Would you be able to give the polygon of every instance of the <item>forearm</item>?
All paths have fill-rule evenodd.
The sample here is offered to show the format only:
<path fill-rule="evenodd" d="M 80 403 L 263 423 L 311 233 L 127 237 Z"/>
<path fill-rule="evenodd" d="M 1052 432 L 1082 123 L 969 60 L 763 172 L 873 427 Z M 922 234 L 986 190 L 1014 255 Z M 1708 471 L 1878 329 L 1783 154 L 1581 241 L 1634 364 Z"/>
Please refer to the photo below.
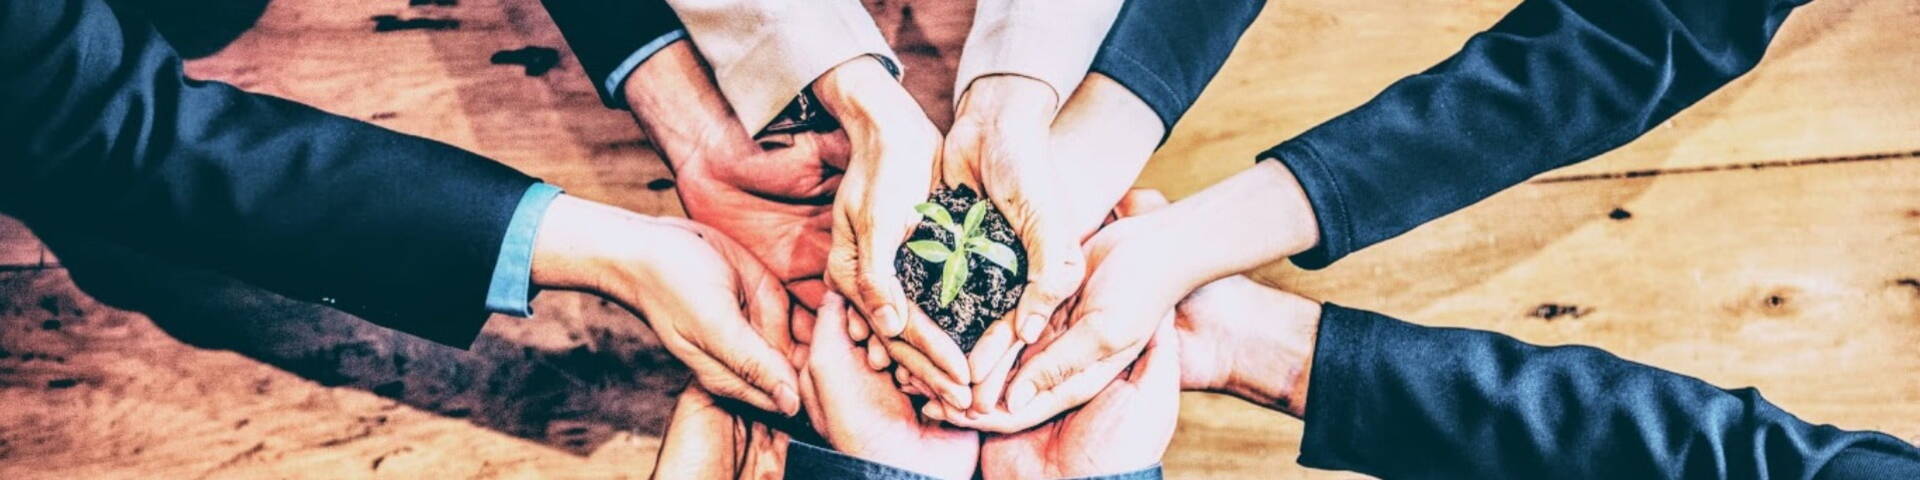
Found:
<path fill-rule="evenodd" d="M 1109 77 L 1135 94 L 1159 117 L 1163 131 L 1170 131 L 1190 108 L 1226 61 L 1242 35 L 1262 10 L 1265 0 L 1129 0 L 1121 10 L 1091 67 L 1091 71 Z"/>
<path fill-rule="evenodd" d="M 661 47 L 657 43 L 669 42 L 684 36 L 684 27 L 665 0 L 540 0 L 565 39 L 575 57 L 606 105 L 613 108 L 626 108 L 626 101 L 620 94 L 625 73 L 636 67 L 633 63 L 648 61 L 648 49 Z"/>
<path fill-rule="evenodd" d="M 1075 213 L 1069 217 L 1077 223 L 1071 230 L 1080 235 L 1091 235 L 1104 221 L 1113 208 L 1135 183 L 1164 134 L 1164 129 L 1153 109 L 1132 91 L 1105 75 L 1091 73 L 1052 122 L 1049 154 L 1066 183 L 1062 186 L 1073 193 Z"/>
<path fill-rule="evenodd" d="M 1460 52 L 1426 71 L 1394 83 L 1374 99 L 1260 155 L 1285 164 L 1304 187 L 1319 218 L 1319 243 L 1292 259 L 1304 268 L 1320 268 L 1356 250 L 1395 236 L 1550 169 L 1593 157 L 1626 143 L 1752 68 L 1760 59 L 1776 29 L 1799 0 L 1720 1 L 1716 0 L 1527 0 L 1489 30 L 1471 38 Z"/>
<path fill-rule="evenodd" d="M 13 139 L 0 146 L 0 197 L 11 211 L 44 224 L 65 225 L 181 261 L 207 266 L 289 296 L 328 303 L 380 323 L 445 343 L 465 347 L 484 321 L 487 286 L 509 218 L 534 179 L 453 146 L 404 135 L 272 97 L 244 93 L 226 85 L 184 78 L 179 58 L 150 27 L 95 0 L 8 3 L 0 11 L 0 127 Z"/>
<path fill-rule="evenodd" d="M 796 0 L 669 0 L 705 59 L 713 65 L 717 84 L 746 132 L 760 131 L 802 90 L 832 70 L 863 56 L 897 66 L 892 51 L 859 0 L 800 1 Z"/>
<path fill-rule="evenodd" d="M 1014 75 L 1036 80 L 1047 87 L 1051 94 L 1044 108 L 1055 111 L 1077 90 L 1124 2 L 1117 0 L 982 0 L 976 6 L 974 18 L 958 67 L 954 90 L 957 100 L 971 90 L 978 78 L 996 75 Z"/>
<path fill-rule="evenodd" d="M 1384 477 L 1429 476 L 1496 478 L 1808 478 L 1819 474 L 1841 479 L 1876 467 L 1882 472 L 1920 470 L 1920 451 L 1888 435 L 1811 425 L 1773 406 L 1752 389 L 1722 390 L 1693 378 L 1630 362 L 1590 347 L 1536 347 L 1496 333 L 1412 325 L 1368 312 L 1326 305 L 1313 357 L 1301 463 L 1310 467 L 1351 470 Z M 1850 465 L 1828 468 L 1841 455 Z"/>
<path fill-rule="evenodd" d="M 624 85 L 624 93 L 633 117 L 670 166 L 677 170 L 686 162 L 699 158 L 718 158 L 737 159 L 750 154 L 745 147 L 753 146 L 753 141 L 733 116 L 724 97 L 711 79 L 709 68 L 690 42 L 682 41 L 667 46 L 633 70 Z"/>

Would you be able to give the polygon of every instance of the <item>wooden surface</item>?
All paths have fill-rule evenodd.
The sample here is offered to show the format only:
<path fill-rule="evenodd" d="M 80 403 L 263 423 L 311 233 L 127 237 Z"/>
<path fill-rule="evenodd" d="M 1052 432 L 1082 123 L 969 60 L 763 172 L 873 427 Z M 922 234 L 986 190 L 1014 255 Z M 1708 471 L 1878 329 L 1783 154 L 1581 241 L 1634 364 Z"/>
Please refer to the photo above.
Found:
<path fill-rule="evenodd" d="M 1920 6 L 1909 2 L 1823 0 L 1796 11 L 1757 70 L 1625 148 L 1542 177 L 1316 273 L 1276 265 L 1258 277 L 1312 296 L 1424 323 L 1498 330 L 1533 342 L 1589 344 L 1728 387 L 1757 386 L 1771 400 L 1811 421 L 1882 431 L 1920 443 L 1920 140 Z M 650 469 L 668 393 L 685 379 L 625 313 L 582 295 L 543 294 L 536 320 L 494 318 L 471 352 L 437 346 L 211 276 L 128 256 L 112 248 L 44 231 L 56 257 L 15 221 L 0 224 L 0 478 L 643 478 Z M 412 7 L 400 0 L 277 0 L 255 28 L 219 55 L 189 65 L 193 73 L 472 149 L 594 199 L 660 215 L 680 212 L 671 191 L 645 185 L 668 176 L 628 117 L 601 107 L 545 14 L 533 0 L 464 0 L 456 6 Z M 1252 153 L 1362 102 L 1393 80 L 1436 63 L 1514 4 L 1511 0 L 1447 2 L 1301 0 L 1271 3 L 1218 80 L 1155 159 L 1142 183 L 1181 196 L 1246 166 Z M 1215 395 L 1189 394 L 1167 468 L 1174 478 L 1346 478 L 1295 466 L 1301 423 Z M 531 45 L 562 48 L 562 63 L 542 77 L 487 61 L 492 53 Z M 459 19 L 459 29 L 372 33 L 375 15 Z"/>

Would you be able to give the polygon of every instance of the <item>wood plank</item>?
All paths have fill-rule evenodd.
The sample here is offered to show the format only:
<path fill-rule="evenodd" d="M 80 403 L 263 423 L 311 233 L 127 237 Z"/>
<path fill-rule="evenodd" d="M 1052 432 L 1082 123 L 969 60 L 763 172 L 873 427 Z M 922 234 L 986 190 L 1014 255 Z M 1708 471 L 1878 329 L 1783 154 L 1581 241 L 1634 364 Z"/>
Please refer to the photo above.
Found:
<path fill-rule="evenodd" d="M 153 317 L 108 307 L 74 288 L 65 271 L 0 273 L 0 378 L 0 479 L 141 475 L 167 477 L 644 477 L 652 461 L 660 384 L 611 382 L 601 389 L 540 388 L 505 393 L 451 383 L 531 383 L 521 349 L 571 375 L 597 368 L 664 371 L 631 316 L 578 295 L 543 295 L 540 321 L 495 319 L 471 356 L 455 355 L 397 334 L 248 293 L 201 298 L 162 286 L 136 300 L 195 307 Z M 1920 276 L 1920 159 L 1884 160 L 1524 185 L 1316 273 L 1270 267 L 1259 278 L 1308 294 L 1429 324 L 1483 327 L 1542 343 L 1585 343 L 1730 387 L 1751 385 L 1806 419 L 1920 439 L 1920 361 L 1905 348 L 1920 343 L 1920 290 L 1901 280 Z M 651 213 L 678 214 L 672 191 L 648 191 L 646 182 L 669 176 L 629 118 L 601 107 L 543 10 L 533 0 L 466 0 L 453 7 L 416 7 L 394 0 L 277 0 L 251 32 L 217 56 L 189 63 L 189 71 L 481 152 L 591 198 Z M 1809 4 L 1791 17 L 1760 69 L 1625 148 L 1545 178 L 1650 169 L 1671 170 L 1918 150 L 1919 46 L 1909 39 L 1920 19 L 1901 2 L 1831 0 Z M 1158 155 L 1142 183 L 1180 196 L 1245 167 L 1251 154 L 1369 98 L 1392 80 L 1431 65 L 1513 6 L 1515 0 L 1473 0 L 1444 7 L 1405 0 L 1363 3 L 1308 0 L 1270 4 L 1222 74 Z M 1296 466 L 1300 422 L 1221 397 L 1188 393 L 1179 433 L 1165 463 L 1175 478 L 1354 478 Z M 243 328 L 293 318 L 282 342 L 241 347 L 245 356 L 192 346 L 154 325 L 198 321 Z M 531 45 L 561 49 L 561 64 L 542 77 L 487 61 L 493 52 Z M 30 234 L 0 218 L 0 266 L 38 258 Z M 375 15 L 460 20 L 456 30 L 371 32 Z M 1550 302 L 1586 313 L 1549 320 L 1529 315 Z M 53 298 L 61 328 L 46 330 L 43 298 Z M 399 396 L 373 393 L 396 380 L 408 386 Z M 384 368 L 403 355 L 424 366 Z M 588 363 L 566 363 L 583 346 Z M 945 71 L 931 59 L 919 71 Z M 915 76 L 912 86 L 944 83 Z"/>

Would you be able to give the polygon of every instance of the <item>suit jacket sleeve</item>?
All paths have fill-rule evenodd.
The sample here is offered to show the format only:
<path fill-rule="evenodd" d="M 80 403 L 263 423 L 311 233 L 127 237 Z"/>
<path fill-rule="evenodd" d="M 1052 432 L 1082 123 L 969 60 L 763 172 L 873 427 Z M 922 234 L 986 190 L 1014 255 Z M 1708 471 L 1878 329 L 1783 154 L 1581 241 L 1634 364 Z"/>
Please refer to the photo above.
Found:
<path fill-rule="evenodd" d="M 184 77 L 180 59 L 149 25 L 98 0 L 0 1 L 0 153 L 0 206 L 33 222 L 97 234 L 152 253 L 215 268 L 255 284 L 291 296 L 335 305 L 374 321 L 447 344 L 466 347 L 485 321 L 484 301 L 508 220 L 534 178 L 454 147 L 393 132 L 279 99 Z"/>
<path fill-rule="evenodd" d="M 1258 15 L 1265 4 L 1264 0 L 1129 0 L 1119 14 L 1091 66 L 1092 71 L 1106 75 L 1132 92 L 1155 112 L 1168 133 L 1190 108 L 1227 60 L 1245 31 Z"/>
<path fill-rule="evenodd" d="M 1385 478 L 1920 478 L 1920 450 L 1888 435 L 1809 424 L 1769 403 L 1754 389 L 1723 390 L 1696 379 L 1627 361 L 1588 346 L 1537 347 L 1491 332 L 1416 326 L 1373 313 L 1328 304 L 1324 309 L 1311 377 L 1300 463 L 1310 467 L 1356 471 Z"/>
<path fill-rule="evenodd" d="M 1320 268 L 1356 250 L 1395 236 L 1550 169 L 1595 156 L 1626 143 L 1754 67 L 1788 13 L 1807 0 L 1526 0 L 1489 30 L 1473 36 L 1460 52 L 1422 73 L 1398 81 L 1370 101 L 1260 155 L 1288 165 L 1305 189 L 1319 222 L 1320 244 L 1292 259 L 1303 268 Z"/>
<path fill-rule="evenodd" d="M 871 54 L 893 69 L 900 64 L 870 15 L 859 0 L 667 0 L 687 29 L 698 50 L 712 67 L 716 83 L 747 132 L 759 132 L 819 76 L 845 62 Z"/>
<path fill-rule="evenodd" d="M 625 103 L 617 87 L 623 79 L 609 78 L 631 72 L 636 65 L 621 65 L 626 62 L 645 60 L 634 56 L 650 45 L 656 49 L 665 45 L 652 45 L 685 28 L 665 0 L 541 0 L 543 4 L 606 105 L 613 108 L 625 108 Z"/>
<path fill-rule="evenodd" d="M 1056 95 L 1056 108 L 1063 105 L 1085 77 L 1093 60 L 1123 5 L 1123 0 L 980 0 L 958 64 L 953 100 L 957 103 L 974 80 L 984 75 L 1009 74 L 1034 78 L 1048 85 Z"/>

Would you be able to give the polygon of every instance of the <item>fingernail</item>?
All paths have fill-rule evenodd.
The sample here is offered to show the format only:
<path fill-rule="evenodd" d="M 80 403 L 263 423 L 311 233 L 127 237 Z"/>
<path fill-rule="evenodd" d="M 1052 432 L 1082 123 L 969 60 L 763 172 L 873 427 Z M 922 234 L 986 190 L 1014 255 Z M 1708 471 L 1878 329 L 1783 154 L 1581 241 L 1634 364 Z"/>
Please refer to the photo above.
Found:
<path fill-rule="evenodd" d="M 790 416 L 797 414 L 800 407 L 800 400 L 793 387 L 786 385 L 782 385 L 777 390 L 774 397 L 776 405 L 785 415 Z"/>
<path fill-rule="evenodd" d="M 971 393 L 963 389 L 949 389 L 945 394 L 947 403 L 954 406 L 958 409 L 966 409 L 972 405 Z"/>
<path fill-rule="evenodd" d="M 1038 313 L 1031 313 L 1021 325 L 1021 334 L 1023 340 L 1028 343 L 1037 343 L 1040 339 L 1038 338 L 1044 329 L 1046 322 L 1046 317 Z"/>
<path fill-rule="evenodd" d="M 878 326 L 886 331 L 881 333 L 889 337 L 899 335 L 904 329 L 903 318 L 896 308 L 882 308 L 875 313 L 879 318 Z"/>
<path fill-rule="evenodd" d="M 940 406 L 939 402 L 926 402 L 921 409 L 921 414 L 930 419 L 944 421 L 945 419 L 944 411 Z"/>

